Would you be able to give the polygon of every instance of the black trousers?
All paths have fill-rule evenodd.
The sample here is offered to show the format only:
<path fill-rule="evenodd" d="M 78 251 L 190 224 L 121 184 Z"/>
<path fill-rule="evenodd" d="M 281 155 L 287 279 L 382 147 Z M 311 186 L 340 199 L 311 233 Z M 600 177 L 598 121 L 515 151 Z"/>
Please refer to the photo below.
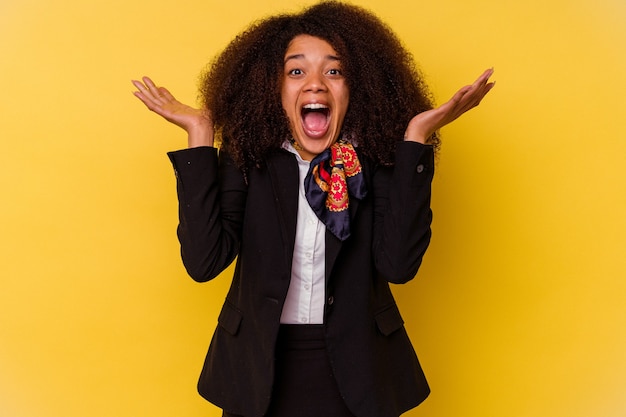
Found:
<path fill-rule="evenodd" d="M 323 325 L 281 325 L 276 352 L 276 374 L 271 403 L 268 412 L 265 417 L 354 417 L 347 408 L 339 392 L 330 364 L 326 350 Z M 223 412 L 223 417 L 244 417 Z"/>

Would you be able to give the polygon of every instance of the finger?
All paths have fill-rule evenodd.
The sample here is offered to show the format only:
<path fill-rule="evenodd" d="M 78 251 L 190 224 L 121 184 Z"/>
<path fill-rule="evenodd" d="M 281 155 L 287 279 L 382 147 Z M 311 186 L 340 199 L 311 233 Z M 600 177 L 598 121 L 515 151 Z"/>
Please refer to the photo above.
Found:
<path fill-rule="evenodd" d="M 473 107 L 478 105 L 489 91 L 495 86 L 495 82 L 489 82 L 489 77 L 493 74 L 493 70 L 488 70 L 481 76 L 477 82 L 478 83 L 474 90 L 470 94 Z"/>
<path fill-rule="evenodd" d="M 473 87 L 468 85 L 463 87 L 456 92 L 450 100 L 453 104 L 456 104 L 461 102 L 462 100 L 468 93 Z"/>
<path fill-rule="evenodd" d="M 496 82 L 488 82 L 490 77 L 494 74 L 494 69 L 492 68 L 485 71 L 478 78 L 470 87 L 463 96 L 459 99 L 459 110 L 463 112 L 467 111 L 472 108 L 477 106 L 488 92 L 492 89 Z"/>
<path fill-rule="evenodd" d="M 146 107 L 150 110 L 158 113 L 160 112 L 161 106 L 153 100 L 141 92 L 139 91 L 135 91 L 137 92 L 133 92 L 133 93 L 139 100 L 143 102 Z"/>
<path fill-rule="evenodd" d="M 159 87 L 158 90 L 160 94 L 160 96 L 164 98 L 166 100 L 172 102 L 172 101 L 176 101 L 175 97 L 164 87 Z"/>
<path fill-rule="evenodd" d="M 489 90 L 493 87 L 493 83 L 488 83 L 489 77 L 493 74 L 493 70 L 491 69 L 486 71 L 471 85 L 470 89 L 467 94 L 464 98 L 469 102 L 473 102 L 480 101 Z"/>
<path fill-rule="evenodd" d="M 137 90 L 138 91 L 133 92 L 134 95 L 142 101 L 145 105 L 149 107 L 153 105 L 153 101 L 149 96 L 149 92 L 145 86 L 139 81 L 135 80 L 131 80 L 132 84 L 134 85 Z"/>
<path fill-rule="evenodd" d="M 150 78 L 146 76 L 145 75 L 142 79 L 148 89 L 152 92 L 158 91 L 157 90 L 157 88 L 153 81 Z"/>
<path fill-rule="evenodd" d="M 154 100 L 154 96 L 147 86 L 142 83 L 141 81 L 133 80 L 132 81 L 133 85 L 137 88 L 139 93 L 145 98 L 149 100 Z"/>
<path fill-rule="evenodd" d="M 478 87 L 474 85 L 466 86 L 460 89 L 448 102 L 441 106 L 444 116 L 442 119 L 446 125 L 479 104 L 480 101 L 484 95 Z"/>
<path fill-rule="evenodd" d="M 165 102 L 160 96 L 157 88 L 152 81 L 147 77 L 142 77 L 143 82 L 135 80 L 132 81 L 133 85 L 138 89 L 138 93 L 142 95 L 140 96 L 136 94 L 152 111 L 152 107 L 147 105 L 149 103 L 153 106 L 162 106 Z"/>
<path fill-rule="evenodd" d="M 154 82 L 148 77 L 144 76 L 142 79 L 147 89 L 149 96 L 154 99 L 157 103 L 162 105 L 165 101 L 161 98 L 160 88 L 156 86 Z"/>
<path fill-rule="evenodd" d="M 141 81 L 135 80 L 131 80 L 132 84 L 136 87 L 138 91 L 144 94 L 147 92 L 147 88 Z"/>
<path fill-rule="evenodd" d="M 136 87 L 138 91 L 132 92 L 139 100 L 143 102 L 146 107 L 150 110 L 155 112 L 160 113 L 163 102 L 160 100 L 154 97 L 153 93 L 140 81 L 136 80 L 131 80 L 132 84 Z"/>
<path fill-rule="evenodd" d="M 492 76 L 494 72 L 494 71 L 493 67 L 489 69 L 484 71 L 473 84 L 473 86 L 477 86 L 486 85 L 488 80 Z"/>
<path fill-rule="evenodd" d="M 470 100 L 471 92 L 473 87 L 469 85 L 463 87 L 455 93 L 453 97 L 447 102 L 442 105 L 437 109 L 439 114 L 441 115 L 441 120 L 446 124 L 457 118 L 466 111 L 466 109 Z"/>
<path fill-rule="evenodd" d="M 467 109 L 471 108 L 477 105 L 487 92 L 493 87 L 493 83 L 488 83 L 489 78 L 490 78 L 494 71 L 493 69 L 488 69 L 479 76 L 466 93 L 466 94 L 461 98 L 465 100 L 465 104 L 469 105 Z"/>

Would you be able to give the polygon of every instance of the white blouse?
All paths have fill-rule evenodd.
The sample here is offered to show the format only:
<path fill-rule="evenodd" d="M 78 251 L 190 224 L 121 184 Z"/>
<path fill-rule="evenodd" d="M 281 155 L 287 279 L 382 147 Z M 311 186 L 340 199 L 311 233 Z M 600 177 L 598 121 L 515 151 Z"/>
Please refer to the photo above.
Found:
<path fill-rule="evenodd" d="M 298 153 L 288 141 L 282 146 L 296 155 L 299 169 L 299 182 L 298 205 L 296 233 L 292 264 L 290 284 L 282 312 L 280 322 L 284 324 L 323 324 L 324 314 L 325 284 L 325 226 L 318 218 L 311 208 L 306 198 L 304 188 L 304 180 L 309 170 L 310 162 L 302 159 Z"/>

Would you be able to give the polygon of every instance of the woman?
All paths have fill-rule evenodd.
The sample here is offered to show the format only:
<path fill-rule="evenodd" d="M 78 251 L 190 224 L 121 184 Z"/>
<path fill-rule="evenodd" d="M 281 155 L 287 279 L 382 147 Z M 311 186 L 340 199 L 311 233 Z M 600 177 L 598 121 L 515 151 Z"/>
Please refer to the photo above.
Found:
<path fill-rule="evenodd" d="M 188 133 L 188 149 L 169 153 L 177 175 L 180 223 L 178 231 L 183 261 L 190 275 L 199 282 L 213 279 L 237 257 L 233 281 L 219 318 L 198 385 L 200 394 L 224 410 L 224 416 L 322 416 L 395 417 L 418 405 L 430 392 L 389 287 L 389 282 L 405 283 L 414 277 L 430 240 L 430 192 L 438 130 L 478 104 L 494 84 L 488 81 L 493 70 L 486 71 L 475 83 L 458 91 L 451 100 L 433 110 L 428 92 L 411 59 L 393 33 L 372 14 L 358 7 L 325 1 L 296 14 L 271 17 L 251 26 L 233 41 L 209 68 L 202 82 L 203 109 L 195 109 L 177 101 L 165 88 L 156 86 L 149 78 L 134 82 L 137 97 L 151 110 L 183 128 Z"/>

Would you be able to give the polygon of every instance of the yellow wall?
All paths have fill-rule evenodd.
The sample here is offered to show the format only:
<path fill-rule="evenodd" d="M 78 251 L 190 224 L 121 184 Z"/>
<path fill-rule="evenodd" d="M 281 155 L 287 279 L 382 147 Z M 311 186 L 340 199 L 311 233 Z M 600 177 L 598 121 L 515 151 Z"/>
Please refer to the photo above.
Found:
<path fill-rule="evenodd" d="M 443 132 L 445 141 L 434 186 L 434 238 L 418 280 L 395 290 L 410 333 L 434 390 L 431 398 L 407 416 L 449 417 L 626 416 L 626 163 L 626 3 L 622 0 L 468 0 L 408 1 L 371 0 L 362 2 L 390 23 L 413 51 L 440 102 L 491 65 L 496 68 L 497 87 L 480 108 Z M 219 416 L 219 411 L 196 395 L 195 382 L 229 279 L 198 286 L 185 275 L 178 256 L 174 179 L 164 152 L 184 146 L 185 135 L 148 112 L 131 94 L 130 79 L 146 74 L 167 85 L 184 101 L 194 102 L 197 74 L 213 54 L 252 19 L 272 12 L 295 9 L 309 1 L 193 1 L 131 0 L 87 1 L 3 0 L 0 6 L 0 413 L 4 417 Z"/>

